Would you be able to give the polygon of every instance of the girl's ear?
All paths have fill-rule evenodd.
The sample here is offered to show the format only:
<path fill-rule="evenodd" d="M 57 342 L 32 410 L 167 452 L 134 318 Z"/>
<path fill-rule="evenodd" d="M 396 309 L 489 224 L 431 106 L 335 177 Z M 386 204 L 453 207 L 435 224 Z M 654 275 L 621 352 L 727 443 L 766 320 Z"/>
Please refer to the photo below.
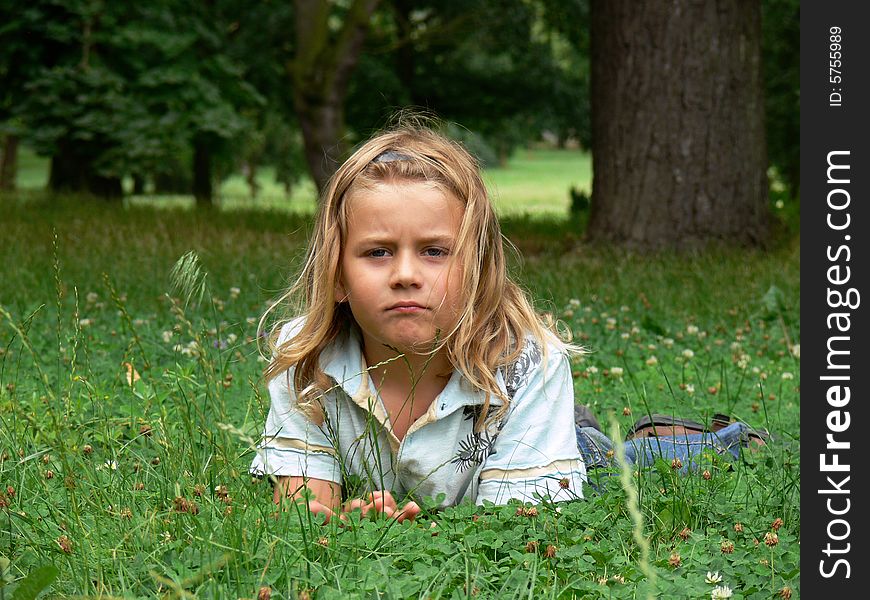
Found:
<path fill-rule="evenodd" d="M 344 286 L 339 278 L 335 285 L 334 293 L 335 297 L 335 301 L 340 304 L 346 301 L 349 295 L 346 291 Z"/>

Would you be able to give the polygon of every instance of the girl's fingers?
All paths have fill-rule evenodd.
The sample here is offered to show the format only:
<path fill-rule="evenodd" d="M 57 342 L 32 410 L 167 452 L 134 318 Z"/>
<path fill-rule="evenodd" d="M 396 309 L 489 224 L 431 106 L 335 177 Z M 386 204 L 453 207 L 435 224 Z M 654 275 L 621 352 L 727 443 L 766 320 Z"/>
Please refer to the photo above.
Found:
<path fill-rule="evenodd" d="M 398 509 L 397 504 L 389 491 L 383 490 L 378 490 L 373 492 L 369 495 L 369 499 L 379 512 L 381 512 L 387 507 L 391 508 L 394 511 Z"/>
<path fill-rule="evenodd" d="M 357 509 L 361 509 L 367 504 L 364 500 L 360 498 L 356 498 L 348 501 L 345 505 L 344 512 L 350 512 Z"/>
<path fill-rule="evenodd" d="M 421 510 L 419 506 L 416 502 L 410 501 L 396 514 L 396 519 L 398 522 L 402 522 L 405 520 L 413 521 L 420 512 Z"/>
<path fill-rule="evenodd" d="M 315 501 L 310 501 L 308 505 L 308 509 L 312 514 L 317 515 L 321 514 L 325 516 L 325 520 L 324 523 L 328 523 L 335 514 L 331 509 L 319 502 Z"/>

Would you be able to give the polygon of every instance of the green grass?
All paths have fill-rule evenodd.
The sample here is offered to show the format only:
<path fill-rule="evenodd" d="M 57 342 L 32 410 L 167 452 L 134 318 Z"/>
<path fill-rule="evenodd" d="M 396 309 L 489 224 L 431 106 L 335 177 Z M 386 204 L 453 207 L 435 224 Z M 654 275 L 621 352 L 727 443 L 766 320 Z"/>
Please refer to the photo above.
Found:
<path fill-rule="evenodd" d="M 714 459 L 705 465 L 711 476 L 678 476 L 664 463 L 635 477 L 643 535 L 650 543 L 646 570 L 635 538 L 629 501 L 617 478 L 602 478 L 606 492 L 575 503 L 539 505 L 537 516 L 517 516 L 517 506 L 476 508 L 468 504 L 436 513 L 429 503 L 415 525 L 353 519 L 347 528 L 320 525 L 294 510 L 275 516 L 267 483 L 253 481 L 245 474 L 268 407 L 252 322 L 287 283 L 302 256 L 310 216 L 279 210 L 198 211 L 130 206 L 123 210 L 85 201 L 4 198 L 4 243 L 0 248 L 0 492 L 0 569 L 16 587 L 43 565 L 59 570 L 50 592 L 58 596 L 254 598 L 265 585 L 275 598 L 590 598 L 711 597 L 706 571 L 718 571 L 739 598 L 773 598 L 784 585 L 800 590 L 799 358 L 789 348 L 800 344 L 799 239 L 783 235 L 767 252 L 723 248 L 692 254 L 643 256 L 582 244 L 577 226 L 544 214 L 532 219 L 513 216 L 504 221 L 505 233 L 523 253 L 510 267 L 541 309 L 555 313 L 592 352 L 573 363 L 576 398 L 591 405 L 605 426 L 612 416 L 624 430 L 648 410 L 704 420 L 721 411 L 772 431 L 778 443 L 733 463 Z M 199 255 L 208 286 L 203 302 L 183 309 L 172 301 L 169 274 L 176 259 L 192 249 Z M 545 159 L 515 157 L 517 173 L 499 172 L 498 193 L 522 211 L 523 182 L 547 177 L 541 163 L 558 164 L 559 153 Z M 777 517 L 784 520 L 775 547 L 763 542 Z M 559 206 L 561 182 L 540 205 Z M 124 363 L 130 363 L 142 378 L 129 385 Z M 733 543 L 733 553 L 722 553 L 723 542 Z"/>
<path fill-rule="evenodd" d="M 591 158 L 588 153 L 566 150 L 521 150 L 516 152 L 505 168 L 491 169 L 485 172 L 485 180 L 500 214 L 504 216 L 520 216 L 525 214 L 560 218 L 567 215 L 570 204 L 569 190 L 573 185 L 589 193 L 591 189 Z M 313 213 L 316 206 L 316 190 L 310 178 L 306 177 L 293 188 L 288 199 L 284 188 L 274 180 L 274 168 L 264 167 L 258 171 L 257 179 L 260 189 L 256 198 L 252 198 L 246 180 L 239 174 L 234 174 L 221 183 L 217 192 L 217 200 L 224 209 L 243 209 L 276 210 L 305 213 Z M 24 146 L 20 153 L 17 186 L 24 191 L 43 190 L 47 184 L 49 164 L 47 160 L 37 156 Z M 191 196 L 143 196 L 127 196 L 125 202 L 130 206 L 157 206 L 165 208 L 190 208 L 194 204 Z M 133 183 L 129 181 L 125 183 L 129 192 Z"/>

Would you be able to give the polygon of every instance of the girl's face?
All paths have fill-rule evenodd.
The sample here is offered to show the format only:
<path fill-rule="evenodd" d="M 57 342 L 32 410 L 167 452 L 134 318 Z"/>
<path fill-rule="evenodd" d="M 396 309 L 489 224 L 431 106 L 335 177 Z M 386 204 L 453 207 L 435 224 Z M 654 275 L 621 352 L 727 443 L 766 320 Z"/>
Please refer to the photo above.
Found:
<path fill-rule="evenodd" d="M 363 334 L 366 359 L 379 361 L 395 355 L 387 346 L 412 355 L 430 351 L 434 340 L 452 329 L 462 308 L 460 268 L 453 256 L 464 207 L 459 200 L 424 182 L 401 182 L 393 184 L 380 184 L 372 189 L 354 191 L 348 199 L 348 230 L 340 265 L 340 280 L 336 288 L 336 299 L 346 299 Z"/>

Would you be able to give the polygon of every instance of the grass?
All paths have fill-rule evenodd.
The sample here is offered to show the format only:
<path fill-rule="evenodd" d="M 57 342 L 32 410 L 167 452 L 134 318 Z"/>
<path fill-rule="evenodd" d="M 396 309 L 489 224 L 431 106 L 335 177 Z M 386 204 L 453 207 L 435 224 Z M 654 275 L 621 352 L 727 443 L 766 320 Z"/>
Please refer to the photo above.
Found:
<path fill-rule="evenodd" d="M 721 411 L 772 431 L 778 443 L 732 463 L 713 458 L 700 471 L 681 477 L 663 462 L 634 476 L 637 510 L 616 476 L 598 480 L 605 491 L 578 502 L 540 504 L 536 515 L 518 514 L 517 506 L 458 507 L 436 512 L 430 500 L 415 525 L 353 518 L 349 527 L 321 526 L 299 511 L 275 515 L 267 483 L 248 478 L 252 441 L 258 436 L 268 406 L 257 352 L 255 319 L 288 281 L 303 254 L 309 214 L 244 208 L 211 212 L 131 206 L 123 210 L 72 199 L 18 201 L 5 197 L 5 238 L 0 250 L 0 489 L 0 572 L 15 587 L 48 585 L 55 596 L 253 598 L 268 587 L 272 598 L 560 598 L 711 597 L 706 572 L 718 571 L 736 598 L 771 598 L 787 585 L 800 595 L 799 341 L 799 239 L 783 235 L 768 251 L 721 249 L 696 254 L 642 256 L 582 244 L 576 224 L 555 217 L 562 209 L 527 219 L 520 208 L 504 221 L 505 233 L 523 253 L 510 267 L 541 308 L 557 315 L 592 352 L 573 363 L 576 398 L 590 405 L 605 426 L 613 419 L 623 431 L 648 410 L 703 420 Z M 199 255 L 207 286 L 203 301 L 186 307 L 173 300 L 169 274 L 177 258 L 192 250 Z M 515 158 L 526 174 L 501 171 L 498 188 L 502 198 L 523 198 L 511 186 L 549 177 L 535 156 Z M 767 545 L 775 519 L 782 519 L 775 545 Z M 638 531 L 649 544 L 647 559 L 636 537 Z"/>

